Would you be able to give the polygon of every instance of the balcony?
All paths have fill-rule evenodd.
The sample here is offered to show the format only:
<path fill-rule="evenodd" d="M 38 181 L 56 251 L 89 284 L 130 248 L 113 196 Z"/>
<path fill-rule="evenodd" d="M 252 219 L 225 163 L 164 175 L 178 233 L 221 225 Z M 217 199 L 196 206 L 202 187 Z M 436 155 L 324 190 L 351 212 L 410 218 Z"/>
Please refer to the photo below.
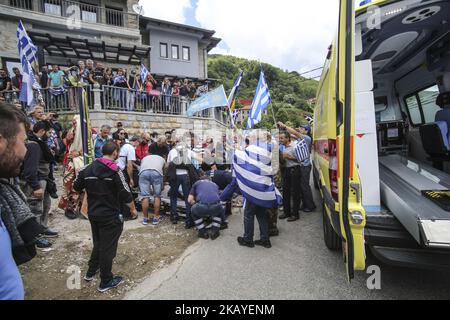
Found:
<path fill-rule="evenodd" d="M 0 0 L 1 14 L 19 17 L 34 22 L 55 23 L 70 29 L 69 24 L 73 23 L 75 27 L 76 23 L 80 22 L 79 27 L 83 29 L 90 29 L 105 33 L 120 34 L 140 38 L 138 23 L 138 15 L 134 13 L 125 12 L 126 8 L 121 10 L 114 8 L 104 7 L 87 4 L 75 1 L 61 0 Z M 24 10 L 32 12 L 25 15 Z"/>

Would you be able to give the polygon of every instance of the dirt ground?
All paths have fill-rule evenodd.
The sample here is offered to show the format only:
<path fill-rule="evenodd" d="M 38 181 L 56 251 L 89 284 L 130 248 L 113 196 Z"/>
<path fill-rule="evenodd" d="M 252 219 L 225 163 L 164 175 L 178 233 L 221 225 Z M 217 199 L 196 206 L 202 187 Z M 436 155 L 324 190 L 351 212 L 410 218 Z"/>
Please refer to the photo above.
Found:
<path fill-rule="evenodd" d="M 81 268 L 81 278 L 85 274 L 92 247 L 90 225 L 87 220 L 68 220 L 61 210 L 57 209 L 57 200 L 52 200 L 52 208 L 49 225 L 51 229 L 60 232 L 59 238 L 50 240 L 53 244 L 52 250 L 48 252 L 40 252 L 29 264 L 19 267 L 25 284 L 26 300 L 87 300 L 110 299 L 121 299 L 124 294 L 145 278 L 155 271 L 165 267 L 176 259 L 192 244 L 198 239 L 195 230 L 184 230 L 184 224 L 173 226 L 167 217 L 159 227 L 142 226 L 142 214 L 138 220 L 125 223 L 124 231 L 119 243 L 118 253 L 113 266 L 113 273 L 124 277 L 124 283 L 119 288 L 103 294 L 98 293 L 96 289 L 99 284 L 99 276 L 90 284 L 81 279 L 81 289 L 68 290 L 67 281 L 74 274 L 69 272 L 73 266 Z"/>

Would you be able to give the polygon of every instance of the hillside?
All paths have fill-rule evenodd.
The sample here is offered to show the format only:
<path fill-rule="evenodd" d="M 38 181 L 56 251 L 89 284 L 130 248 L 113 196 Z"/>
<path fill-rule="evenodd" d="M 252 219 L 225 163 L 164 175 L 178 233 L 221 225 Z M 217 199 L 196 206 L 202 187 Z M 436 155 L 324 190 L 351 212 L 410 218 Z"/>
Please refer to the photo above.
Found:
<path fill-rule="evenodd" d="M 318 82 L 313 80 L 308 80 L 302 77 L 296 72 L 288 72 L 268 64 L 263 63 L 263 66 L 266 78 L 271 94 L 277 121 L 289 122 L 293 125 L 299 125 L 305 122 L 304 115 L 312 113 L 313 107 L 308 104 L 307 100 L 315 98 Z M 260 67 L 259 62 L 231 56 L 217 55 L 209 55 L 208 73 L 210 78 L 217 79 L 224 84 L 227 94 L 231 89 L 235 80 L 241 70 L 244 70 L 244 78 L 239 91 L 238 96 L 238 100 L 252 100 L 254 97 L 259 78 Z M 271 127 L 273 123 L 272 117 L 270 112 L 270 117 L 265 118 L 262 123 Z"/>

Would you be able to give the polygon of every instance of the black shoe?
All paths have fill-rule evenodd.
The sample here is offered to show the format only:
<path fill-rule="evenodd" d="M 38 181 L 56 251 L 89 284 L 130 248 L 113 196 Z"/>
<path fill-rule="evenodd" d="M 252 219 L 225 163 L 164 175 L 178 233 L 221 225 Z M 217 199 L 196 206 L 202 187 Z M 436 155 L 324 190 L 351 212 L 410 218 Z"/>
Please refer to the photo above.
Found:
<path fill-rule="evenodd" d="M 220 230 L 225 230 L 229 228 L 229 227 L 228 223 L 222 223 L 222 226 L 221 224 Z"/>
<path fill-rule="evenodd" d="M 117 287 L 123 282 L 123 278 L 119 276 L 117 276 L 113 278 L 108 284 L 104 285 L 101 284 L 98 288 L 97 290 L 102 293 L 103 293 L 109 290 Z"/>
<path fill-rule="evenodd" d="M 39 239 L 37 239 L 35 243 L 36 247 L 40 250 L 47 250 L 51 248 L 52 246 L 52 244 L 47 240 L 43 238 Z"/>
<path fill-rule="evenodd" d="M 87 282 L 92 282 L 97 274 L 100 272 L 100 269 L 97 270 L 93 273 L 92 273 L 88 271 L 84 277 L 84 280 Z"/>
<path fill-rule="evenodd" d="M 65 212 L 65 216 L 70 220 L 74 220 L 78 218 L 78 215 L 74 212 L 71 210 L 66 210 Z"/>
<path fill-rule="evenodd" d="M 236 240 L 238 241 L 239 245 L 251 248 L 254 248 L 255 246 L 255 244 L 252 240 L 251 242 L 246 240 L 242 237 L 240 237 Z"/>
<path fill-rule="evenodd" d="M 285 219 L 290 218 L 290 216 L 283 214 L 284 215 L 280 215 L 279 218 L 280 220 L 284 220 Z"/>
<path fill-rule="evenodd" d="M 316 209 L 316 207 L 312 208 L 304 208 L 302 211 L 306 213 L 310 213 L 315 211 Z"/>
<path fill-rule="evenodd" d="M 255 245 L 260 246 L 261 246 L 268 249 L 272 248 L 272 246 L 270 240 L 266 241 L 259 240 L 255 241 Z"/>
<path fill-rule="evenodd" d="M 289 218 L 286 220 L 289 222 L 294 222 L 299 220 L 300 218 L 297 216 L 293 216 Z"/>
<path fill-rule="evenodd" d="M 171 221 L 173 225 L 177 225 L 178 223 L 178 219 L 175 219 L 171 218 Z"/>
<path fill-rule="evenodd" d="M 279 230 L 275 229 L 270 231 L 269 232 L 269 236 L 271 237 L 275 237 L 279 236 Z"/>
<path fill-rule="evenodd" d="M 207 239 L 205 240 L 209 239 L 209 235 L 207 231 L 208 230 L 200 230 L 198 233 L 198 237 L 202 239 Z"/>
<path fill-rule="evenodd" d="M 42 234 L 45 238 L 56 238 L 60 235 L 58 234 L 60 233 L 52 231 L 48 229 L 47 231 Z"/>
<path fill-rule="evenodd" d="M 220 235 L 220 231 L 216 230 L 218 231 L 212 231 L 210 235 L 211 240 L 213 240 L 213 241 L 217 239 Z"/>
<path fill-rule="evenodd" d="M 191 223 L 186 223 L 185 228 L 187 230 L 191 229 L 195 227 L 195 224 Z"/>

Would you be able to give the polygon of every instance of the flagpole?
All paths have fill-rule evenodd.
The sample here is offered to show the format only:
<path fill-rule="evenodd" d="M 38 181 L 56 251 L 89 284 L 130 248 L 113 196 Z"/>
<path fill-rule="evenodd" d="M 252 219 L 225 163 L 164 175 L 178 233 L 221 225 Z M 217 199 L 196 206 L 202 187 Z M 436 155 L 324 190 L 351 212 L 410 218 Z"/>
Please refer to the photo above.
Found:
<path fill-rule="evenodd" d="M 272 114 L 274 122 L 275 127 L 277 124 L 276 118 L 275 115 L 273 106 L 272 101 L 270 101 L 271 111 L 272 109 Z"/>

